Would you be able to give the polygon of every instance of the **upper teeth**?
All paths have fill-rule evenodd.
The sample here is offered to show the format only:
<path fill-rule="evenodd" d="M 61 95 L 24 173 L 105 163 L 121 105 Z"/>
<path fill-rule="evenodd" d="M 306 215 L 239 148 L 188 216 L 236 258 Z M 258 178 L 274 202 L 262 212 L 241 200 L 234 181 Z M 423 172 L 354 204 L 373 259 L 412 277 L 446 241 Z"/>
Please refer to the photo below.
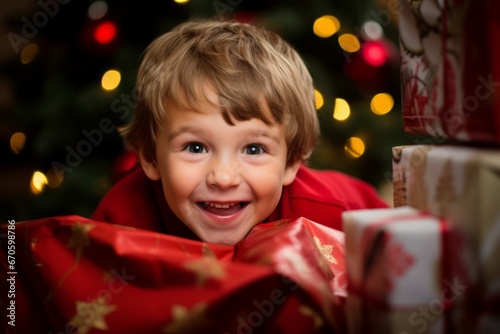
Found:
<path fill-rule="evenodd" d="M 235 205 L 237 203 L 223 204 L 213 203 L 209 202 L 205 202 L 206 205 L 208 206 L 208 205 L 212 207 L 219 208 L 227 209 L 228 208 Z"/>

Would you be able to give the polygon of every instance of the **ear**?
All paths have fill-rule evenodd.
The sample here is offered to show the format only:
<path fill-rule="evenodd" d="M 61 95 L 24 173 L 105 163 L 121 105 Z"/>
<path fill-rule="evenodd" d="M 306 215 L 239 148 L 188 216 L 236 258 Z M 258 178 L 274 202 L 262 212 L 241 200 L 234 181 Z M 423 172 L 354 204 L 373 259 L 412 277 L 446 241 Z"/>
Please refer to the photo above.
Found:
<path fill-rule="evenodd" d="M 160 178 L 160 174 L 157 167 L 156 163 L 148 160 L 145 158 L 143 150 L 139 150 L 139 157 L 140 163 L 147 177 L 154 181 L 159 180 Z"/>
<path fill-rule="evenodd" d="M 285 169 L 283 180 L 283 186 L 287 186 L 293 182 L 295 178 L 299 168 L 301 164 L 300 160 L 297 161 L 292 164 L 287 166 Z"/>

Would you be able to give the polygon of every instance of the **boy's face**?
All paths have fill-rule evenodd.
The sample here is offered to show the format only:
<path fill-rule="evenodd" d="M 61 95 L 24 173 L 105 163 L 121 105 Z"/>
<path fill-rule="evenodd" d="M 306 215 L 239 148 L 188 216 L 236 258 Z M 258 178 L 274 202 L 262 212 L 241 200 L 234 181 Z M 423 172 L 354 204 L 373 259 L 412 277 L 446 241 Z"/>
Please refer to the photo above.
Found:
<path fill-rule="evenodd" d="M 214 91 L 207 90 L 207 97 L 213 105 L 207 102 L 202 112 L 169 108 L 168 117 L 157 136 L 156 164 L 140 159 L 146 174 L 152 180 L 161 180 L 166 200 L 169 206 L 179 219 L 204 241 L 223 244 L 234 244 L 243 239 L 252 228 L 270 215 L 279 202 L 283 185 L 289 185 L 294 179 L 300 163 L 290 166 L 286 164 L 287 149 L 283 127 L 279 125 L 268 126 L 259 119 L 237 122 L 234 126 L 226 123 L 218 107 L 218 98 Z"/>

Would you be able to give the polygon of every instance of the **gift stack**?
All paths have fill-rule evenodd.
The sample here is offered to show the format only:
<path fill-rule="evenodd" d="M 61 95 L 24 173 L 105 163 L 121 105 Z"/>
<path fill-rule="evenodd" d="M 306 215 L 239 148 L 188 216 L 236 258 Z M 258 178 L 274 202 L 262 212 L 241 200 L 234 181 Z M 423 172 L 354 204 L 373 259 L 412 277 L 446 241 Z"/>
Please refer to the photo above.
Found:
<path fill-rule="evenodd" d="M 428 1 L 400 0 L 399 15 L 404 132 L 428 135 L 422 144 L 393 147 L 394 209 L 350 211 L 344 214 L 344 229 L 346 233 L 346 262 L 348 281 L 347 313 L 349 333 L 500 333 L 500 197 L 500 138 L 500 17 L 496 14 L 500 8 L 500 1 L 478 1 L 458 0 Z"/>

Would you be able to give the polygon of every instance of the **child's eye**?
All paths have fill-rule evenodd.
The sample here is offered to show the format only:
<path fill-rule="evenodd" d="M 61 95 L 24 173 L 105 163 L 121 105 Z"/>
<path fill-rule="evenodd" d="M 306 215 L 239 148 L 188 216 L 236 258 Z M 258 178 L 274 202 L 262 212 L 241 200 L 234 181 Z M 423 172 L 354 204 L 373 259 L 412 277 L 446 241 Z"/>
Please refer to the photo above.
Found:
<path fill-rule="evenodd" d="M 265 153 L 265 151 L 263 147 L 259 145 L 253 144 L 252 145 L 248 145 L 244 150 L 244 153 L 250 155 L 259 155 Z"/>
<path fill-rule="evenodd" d="M 188 152 L 197 154 L 206 153 L 207 151 L 205 147 L 202 144 L 198 143 L 188 143 L 183 149 L 183 150 L 187 150 Z"/>

